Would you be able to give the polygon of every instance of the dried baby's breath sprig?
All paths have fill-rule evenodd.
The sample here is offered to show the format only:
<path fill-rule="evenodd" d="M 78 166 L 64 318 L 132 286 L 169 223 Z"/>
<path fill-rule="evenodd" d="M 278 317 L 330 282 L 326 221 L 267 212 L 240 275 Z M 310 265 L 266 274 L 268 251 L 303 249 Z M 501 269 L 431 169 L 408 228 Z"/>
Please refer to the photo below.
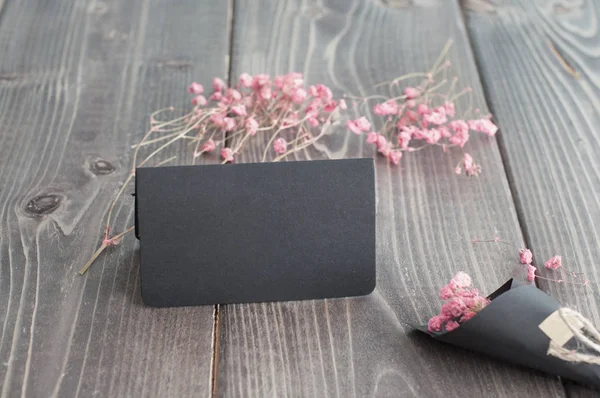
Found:
<path fill-rule="evenodd" d="M 122 237 L 132 231 L 134 226 L 116 235 L 111 235 L 112 218 L 115 206 L 129 184 L 135 178 L 135 169 L 145 166 L 161 152 L 175 143 L 183 140 L 188 141 L 195 159 L 211 152 L 218 151 L 223 163 L 234 162 L 253 139 L 268 140 L 260 161 L 283 161 L 289 156 L 310 146 L 324 137 L 335 132 L 335 128 L 347 107 L 344 100 L 335 100 L 331 90 L 324 84 L 305 86 L 302 73 L 291 73 L 271 78 L 266 74 L 251 75 L 242 73 L 236 85 L 229 87 L 219 78 L 213 79 L 211 96 L 204 97 L 204 86 L 194 81 L 187 90 L 192 94 L 193 109 L 184 115 L 172 117 L 176 109 L 171 107 L 155 111 L 150 118 L 150 128 L 139 143 L 133 146 L 132 168 L 109 207 L 105 225 L 105 232 L 100 246 L 79 273 L 84 274 L 101 253 L 108 247 L 119 244 Z M 174 156 L 154 165 L 159 166 L 176 159 Z"/>
<path fill-rule="evenodd" d="M 206 94 L 203 86 L 195 81 L 188 88 L 193 106 L 190 112 L 176 116 L 176 110 L 172 107 L 155 111 L 150 118 L 150 127 L 140 142 L 133 146 L 132 169 L 109 206 L 102 242 L 92 257 L 80 271 L 83 275 L 99 255 L 108 247 L 117 245 L 125 234 L 134 230 L 133 226 L 116 235 L 110 235 L 113 214 L 116 204 L 135 177 L 135 169 L 148 165 L 157 155 L 174 144 L 183 141 L 187 142 L 194 160 L 213 152 L 219 153 L 222 163 L 235 162 L 253 140 L 259 139 L 267 144 L 260 158 L 261 162 L 286 160 L 290 155 L 310 147 L 327 135 L 344 130 L 335 128 L 345 118 L 348 107 L 345 99 L 334 100 L 331 89 L 323 84 L 305 86 L 302 74 L 293 72 L 272 78 L 265 74 L 250 75 L 243 72 L 234 85 L 228 86 L 221 78 L 213 78 L 211 94 Z M 454 146 L 463 148 L 469 138 L 469 131 L 478 131 L 493 137 L 497 129 L 488 116 L 472 120 L 456 118 L 454 101 L 470 92 L 468 88 L 460 91 L 456 89 L 457 78 L 448 79 L 446 75 L 450 64 L 445 58 L 452 42 L 448 43 L 430 71 L 426 73 L 412 73 L 385 83 L 389 91 L 389 96 L 349 97 L 353 102 L 356 114 L 373 106 L 373 112 L 385 120 L 379 132 L 371 131 L 372 123 L 364 116 L 345 122 L 347 129 L 357 134 L 367 134 L 367 142 L 375 144 L 379 152 L 397 165 L 404 152 L 414 152 L 429 146 L 440 146 L 444 151 Z M 464 170 L 467 175 L 478 175 L 481 169 L 466 152 L 456 171 L 458 175 Z M 420 78 L 421 83 L 400 90 L 399 83 Z M 178 158 L 173 156 L 152 166 L 161 166 Z M 470 106 L 465 114 L 472 111 Z"/>
<path fill-rule="evenodd" d="M 534 264 L 533 254 L 529 248 L 520 248 L 512 243 L 507 241 L 501 240 L 498 236 L 493 239 L 480 240 L 478 239 L 472 239 L 472 243 L 498 243 L 511 246 L 516 249 L 519 256 L 519 261 L 523 266 L 528 280 L 532 282 L 536 280 L 545 280 L 550 282 L 554 282 L 558 284 L 567 284 L 586 287 L 590 287 L 591 283 L 583 273 L 573 271 L 565 268 L 562 264 L 562 257 L 558 255 L 553 256 L 544 263 L 545 268 L 551 271 L 558 273 L 557 277 L 542 276 L 536 273 L 538 269 Z"/>
<path fill-rule="evenodd" d="M 444 331 L 448 332 L 458 328 L 460 324 L 468 321 L 489 304 L 490 300 L 479 293 L 479 290 L 473 287 L 471 277 L 466 273 L 461 271 L 454 276 L 447 285 L 441 289 L 439 295 L 441 299 L 445 301 L 439 314 L 432 317 L 428 322 L 428 330 L 431 332 L 440 332 Z"/>
<path fill-rule="evenodd" d="M 458 116 L 456 102 L 461 97 L 467 95 L 471 103 L 471 88 L 457 89 L 458 77 L 447 77 L 451 63 L 446 57 L 453 42 L 449 41 L 430 71 L 426 73 L 412 73 L 378 85 L 386 86 L 388 91 L 387 95 L 375 95 L 363 98 L 353 97 L 354 101 L 365 111 L 372 107 L 373 113 L 383 118 L 383 124 L 379 131 L 368 132 L 366 142 L 376 146 L 378 152 L 395 165 L 399 164 L 404 153 L 418 151 L 431 146 L 438 146 L 445 152 L 454 147 L 464 148 L 470 136 L 470 132 L 478 132 L 493 137 L 499 128 L 491 121 L 491 115 L 479 115 L 475 118 L 468 117 L 474 110 L 476 114 L 480 111 L 470 107 Z M 476 176 L 481 172 L 481 168 L 467 152 L 455 169 L 456 174 L 464 173 L 469 176 Z M 350 120 L 346 126 L 352 131 L 358 133 L 365 131 Z M 399 83 L 411 81 L 420 81 L 414 86 L 401 87 Z"/>

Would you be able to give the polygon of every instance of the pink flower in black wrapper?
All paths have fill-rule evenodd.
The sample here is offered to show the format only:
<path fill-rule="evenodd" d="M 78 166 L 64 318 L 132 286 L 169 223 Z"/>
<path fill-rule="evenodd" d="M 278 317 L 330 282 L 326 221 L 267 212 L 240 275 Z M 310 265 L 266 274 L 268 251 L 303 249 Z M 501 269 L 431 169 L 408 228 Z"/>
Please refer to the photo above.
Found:
<path fill-rule="evenodd" d="M 544 322 L 561 314 L 564 310 L 557 301 L 532 285 L 525 285 L 511 279 L 487 297 L 481 297 L 476 289 L 472 288 L 469 280 L 460 272 L 440 291 L 440 297 L 445 300 L 441 313 L 431 318 L 428 325 L 417 326 L 416 329 L 428 334 L 437 340 L 495 357 L 508 362 L 538 370 L 596 388 L 600 388 L 600 357 L 592 355 L 572 355 L 582 344 L 576 337 L 578 333 L 558 347 L 556 343 L 541 326 Z M 598 335 L 597 331 L 591 327 L 591 333 L 582 331 L 581 335 Z"/>

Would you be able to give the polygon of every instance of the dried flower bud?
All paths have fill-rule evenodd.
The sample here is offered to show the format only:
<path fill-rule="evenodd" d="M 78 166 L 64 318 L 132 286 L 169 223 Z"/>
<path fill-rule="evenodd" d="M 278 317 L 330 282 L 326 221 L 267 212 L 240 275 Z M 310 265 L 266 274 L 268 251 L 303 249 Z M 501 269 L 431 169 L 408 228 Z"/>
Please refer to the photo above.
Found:
<path fill-rule="evenodd" d="M 553 269 L 554 270 L 560 268 L 562 265 L 562 257 L 558 255 L 556 255 L 551 258 L 544 263 L 545 267 L 549 269 Z"/>
<path fill-rule="evenodd" d="M 533 256 L 532 258 L 532 253 L 529 249 L 525 248 L 519 250 L 519 258 L 521 263 L 524 264 L 531 264 L 532 262 Z"/>

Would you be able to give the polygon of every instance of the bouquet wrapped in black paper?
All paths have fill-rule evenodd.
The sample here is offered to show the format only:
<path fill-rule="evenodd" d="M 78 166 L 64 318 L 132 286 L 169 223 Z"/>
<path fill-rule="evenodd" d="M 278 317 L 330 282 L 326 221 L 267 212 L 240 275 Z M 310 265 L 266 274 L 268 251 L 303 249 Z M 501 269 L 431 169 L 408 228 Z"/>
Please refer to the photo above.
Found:
<path fill-rule="evenodd" d="M 575 311 L 564 308 L 554 299 L 532 285 L 525 285 L 511 279 L 489 296 L 485 297 L 480 296 L 477 290 L 472 288 L 470 278 L 462 272 L 454 277 L 450 283 L 441 290 L 440 296 L 447 301 L 442 308 L 442 313 L 431 318 L 428 325 L 416 327 L 437 340 L 489 355 L 516 364 L 536 369 L 596 388 L 600 387 L 600 334 L 589 321 Z"/>

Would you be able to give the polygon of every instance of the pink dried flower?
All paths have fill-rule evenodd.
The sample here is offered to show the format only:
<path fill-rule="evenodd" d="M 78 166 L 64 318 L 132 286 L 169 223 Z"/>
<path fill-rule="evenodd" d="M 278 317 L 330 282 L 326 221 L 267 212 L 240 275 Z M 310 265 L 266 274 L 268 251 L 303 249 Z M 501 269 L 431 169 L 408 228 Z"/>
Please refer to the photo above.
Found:
<path fill-rule="evenodd" d="M 258 74 L 253 77 L 253 88 L 255 89 L 259 89 L 264 86 L 270 84 L 270 79 L 269 75 L 265 74 Z"/>
<path fill-rule="evenodd" d="M 490 302 L 487 298 L 480 295 L 478 289 L 472 287 L 472 281 L 469 275 L 461 271 L 454 276 L 447 285 L 440 290 L 440 298 L 446 301 L 443 305 L 440 313 L 430 320 L 431 325 L 430 332 L 440 323 L 446 322 L 446 326 L 445 330 L 448 331 L 455 329 L 461 322 L 465 322 L 472 318 L 475 314 L 489 304 Z M 448 328 L 447 324 L 450 324 L 450 328 Z"/>
<path fill-rule="evenodd" d="M 232 162 L 234 159 L 233 150 L 230 148 L 222 148 L 221 151 L 221 157 L 227 162 Z"/>
<path fill-rule="evenodd" d="M 391 144 L 387 143 L 389 144 L 378 146 L 378 152 L 382 154 L 383 156 L 388 157 L 391 150 Z"/>
<path fill-rule="evenodd" d="M 274 149 L 277 154 L 282 154 L 286 152 L 287 146 L 287 142 L 286 140 L 282 138 L 279 138 L 274 141 L 273 146 Z"/>
<path fill-rule="evenodd" d="M 457 134 L 468 134 L 469 130 L 469 126 L 468 123 L 463 120 L 454 120 L 450 122 L 449 121 L 448 126 Z"/>
<path fill-rule="evenodd" d="M 467 307 L 464 301 L 461 297 L 457 297 L 453 297 L 442 306 L 442 310 L 441 314 L 449 318 L 453 318 L 460 317 Z"/>
<path fill-rule="evenodd" d="M 259 91 L 259 95 L 262 100 L 267 101 L 271 99 L 272 97 L 272 91 L 270 87 L 268 86 L 262 86 Z"/>
<path fill-rule="evenodd" d="M 562 258 L 560 255 L 556 255 L 551 258 L 544 263 L 545 267 L 549 269 L 553 269 L 554 270 L 560 268 L 562 265 Z"/>
<path fill-rule="evenodd" d="M 402 152 L 401 152 L 397 150 L 392 150 L 391 152 L 390 150 L 388 156 L 390 160 L 394 165 L 398 165 L 400 160 L 402 157 Z"/>
<path fill-rule="evenodd" d="M 377 143 L 378 139 L 378 134 L 375 132 L 369 132 L 367 136 L 366 142 L 370 144 L 374 144 Z"/>
<path fill-rule="evenodd" d="M 242 73 L 239 78 L 240 84 L 242 86 L 246 88 L 248 88 L 252 87 L 253 83 L 253 79 L 252 76 L 247 73 Z"/>
<path fill-rule="evenodd" d="M 410 123 L 410 122 L 406 116 L 402 116 L 398 121 L 396 125 L 397 128 L 400 129 L 401 129 Z"/>
<path fill-rule="evenodd" d="M 462 170 L 460 166 L 457 166 L 454 170 L 455 174 L 458 175 L 462 174 Z"/>
<path fill-rule="evenodd" d="M 490 120 L 486 118 L 481 119 L 468 121 L 468 124 L 471 129 L 485 134 L 489 136 L 494 136 L 499 128 Z"/>
<path fill-rule="evenodd" d="M 459 323 L 455 321 L 448 321 L 444 326 L 446 331 L 449 332 L 459 327 Z"/>
<path fill-rule="evenodd" d="M 245 106 L 243 104 L 239 104 L 231 107 L 231 111 L 236 115 L 241 116 L 245 116 L 247 115 L 247 111 Z"/>
<path fill-rule="evenodd" d="M 322 84 L 318 84 L 316 87 L 316 93 L 322 100 L 326 101 L 330 101 L 332 98 L 332 93 L 330 89 L 326 86 Z"/>
<path fill-rule="evenodd" d="M 220 92 L 224 90 L 226 86 L 225 82 L 221 79 L 217 77 L 215 77 L 212 82 L 212 86 L 214 91 L 216 92 Z"/>
<path fill-rule="evenodd" d="M 375 114 L 382 116 L 391 115 L 395 115 L 398 111 L 398 106 L 395 100 L 391 99 L 383 103 L 377 104 L 374 106 L 373 110 Z"/>
<path fill-rule="evenodd" d="M 202 85 L 196 82 L 192 82 L 188 89 L 188 90 L 190 93 L 198 95 L 198 94 L 202 94 L 204 91 L 204 89 Z"/>
<path fill-rule="evenodd" d="M 303 74 L 301 73 L 296 72 L 292 72 L 287 75 L 286 75 L 284 80 L 285 82 L 285 86 L 291 87 L 293 89 L 302 87 L 304 84 Z"/>
<path fill-rule="evenodd" d="M 384 135 L 378 134 L 377 136 L 377 140 L 376 144 L 379 152 L 387 156 L 387 155 L 389 151 L 387 140 Z"/>
<path fill-rule="evenodd" d="M 411 134 L 414 139 L 420 140 L 424 140 L 428 134 L 427 130 L 425 129 L 420 129 L 415 126 L 410 126 L 403 129 L 404 130 L 411 133 Z"/>
<path fill-rule="evenodd" d="M 405 114 L 405 116 L 409 122 L 416 122 L 419 118 L 419 113 L 412 110 L 407 110 Z"/>
<path fill-rule="evenodd" d="M 440 332 L 444 321 L 443 317 L 439 315 L 436 315 L 429 320 L 428 325 L 428 330 L 431 332 Z"/>
<path fill-rule="evenodd" d="M 441 138 L 441 134 L 439 130 L 437 129 L 431 129 L 427 130 L 422 130 L 422 135 L 423 135 L 426 142 L 426 143 L 431 144 L 436 144 Z"/>
<path fill-rule="evenodd" d="M 437 125 L 441 125 L 447 122 L 447 119 L 444 107 L 439 107 L 423 115 L 423 122 L 424 126 L 428 125 L 429 123 Z"/>
<path fill-rule="evenodd" d="M 409 126 L 403 126 L 401 127 L 401 131 L 406 133 L 410 135 L 413 138 L 421 137 L 420 129 L 416 126 L 413 125 Z"/>
<path fill-rule="evenodd" d="M 317 118 L 313 117 L 312 117 L 307 120 L 307 122 L 313 127 L 315 127 L 319 125 L 319 122 Z"/>
<path fill-rule="evenodd" d="M 297 123 L 299 119 L 299 117 L 298 112 L 291 112 L 283 121 L 283 125 L 286 126 L 291 126 Z"/>
<path fill-rule="evenodd" d="M 458 133 L 458 132 L 448 139 L 449 143 L 453 145 L 457 145 L 462 148 L 466 143 L 469 139 L 469 137 L 468 133 Z"/>
<path fill-rule="evenodd" d="M 282 90 L 284 86 L 284 83 L 286 79 L 286 75 L 282 75 L 278 76 L 275 76 L 274 79 L 274 84 L 278 89 Z"/>
<path fill-rule="evenodd" d="M 214 92 L 209 98 L 210 100 L 215 101 L 220 101 L 223 97 L 222 93 L 220 92 Z"/>
<path fill-rule="evenodd" d="M 469 320 L 475 316 L 476 314 L 476 312 L 472 311 L 466 311 L 463 315 L 460 320 L 461 323 L 463 323 Z"/>
<path fill-rule="evenodd" d="M 427 105 L 423 103 L 420 103 L 417 107 L 417 114 L 420 115 L 424 115 L 428 113 L 429 111 L 429 109 Z"/>
<path fill-rule="evenodd" d="M 226 97 L 232 101 L 230 102 L 235 102 L 240 101 L 242 97 L 241 93 L 237 90 L 232 88 L 228 88 L 226 91 Z"/>
<path fill-rule="evenodd" d="M 321 99 L 317 98 L 314 98 L 314 99 L 310 101 L 306 108 L 306 112 L 307 116 L 314 117 L 318 117 L 322 103 Z"/>
<path fill-rule="evenodd" d="M 341 110 L 345 110 L 347 109 L 347 105 L 345 100 L 343 99 L 342 98 L 339 102 L 339 107 Z"/>
<path fill-rule="evenodd" d="M 401 131 L 398 136 L 397 140 L 399 145 L 403 150 L 407 149 L 411 140 L 411 134 L 405 131 Z"/>
<path fill-rule="evenodd" d="M 521 249 L 519 249 L 519 258 L 521 263 L 524 264 L 531 264 L 533 259 L 532 253 L 529 249 L 525 248 Z"/>
<path fill-rule="evenodd" d="M 255 135 L 257 132 L 259 125 L 257 121 L 252 117 L 248 117 L 245 122 L 244 126 L 247 130 L 250 135 Z"/>
<path fill-rule="evenodd" d="M 329 112 L 328 113 L 332 112 L 336 109 L 337 105 L 336 101 L 332 100 L 329 100 L 331 101 L 326 102 L 323 108 L 325 112 Z"/>
<path fill-rule="evenodd" d="M 453 286 L 450 284 L 448 284 L 441 289 L 439 294 L 440 298 L 444 300 L 448 300 L 452 298 L 455 294 Z"/>
<path fill-rule="evenodd" d="M 481 170 L 481 166 L 475 163 L 472 157 L 467 153 L 464 154 L 463 162 L 466 174 L 469 176 L 476 176 L 480 174 Z"/>
<path fill-rule="evenodd" d="M 535 273 L 537 269 L 536 267 L 531 264 L 528 264 L 528 266 L 527 279 L 530 281 L 534 281 L 535 277 Z"/>
<path fill-rule="evenodd" d="M 407 99 L 413 99 L 419 96 L 420 95 L 420 91 L 419 90 L 412 87 L 406 87 L 404 91 L 404 95 L 405 95 Z"/>
<path fill-rule="evenodd" d="M 246 106 L 246 108 L 248 108 L 252 106 L 254 102 L 254 100 L 252 96 L 248 95 L 249 96 L 244 96 L 240 102 L 242 104 Z"/>
<path fill-rule="evenodd" d="M 222 127 L 224 131 L 232 131 L 236 129 L 236 123 L 234 119 L 229 117 L 225 117 L 224 119 L 223 117 L 223 123 Z"/>
<path fill-rule="evenodd" d="M 207 102 L 206 98 L 202 95 L 196 95 L 192 100 L 192 104 L 195 105 L 200 106 L 204 106 L 208 103 Z"/>
<path fill-rule="evenodd" d="M 449 128 L 446 126 L 440 126 L 439 125 L 438 130 L 440 133 L 442 138 L 447 138 L 451 136 L 452 135 L 450 132 Z"/>
<path fill-rule="evenodd" d="M 371 124 L 364 116 L 357 119 L 355 121 L 356 125 L 363 131 L 365 132 L 369 130 L 371 126 Z"/>
<path fill-rule="evenodd" d="M 450 102 L 446 102 L 444 105 L 445 111 L 447 116 L 450 117 L 454 117 L 455 115 L 455 107 L 454 103 Z"/>
<path fill-rule="evenodd" d="M 224 123 L 224 118 L 223 114 L 214 114 L 210 116 L 209 120 L 217 126 L 219 127 L 223 127 L 225 122 Z"/>
<path fill-rule="evenodd" d="M 462 287 L 457 289 L 456 295 L 463 298 L 464 299 L 472 299 L 480 297 L 478 289 L 474 288 L 470 289 L 466 287 Z M 475 301 L 466 301 L 467 306 L 470 307 L 474 306 Z"/>
<path fill-rule="evenodd" d="M 451 282 L 454 282 L 458 287 L 463 288 L 470 287 L 472 284 L 472 280 L 470 276 L 464 272 L 460 271 L 451 279 Z"/>
<path fill-rule="evenodd" d="M 347 128 L 349 129 L 356 134 L 360 134 L 364 131 L 365 132 L 369 130 L 371 126 L 370 122 L 364 117 L 360 117 L 359 119 L 353 120 L 349 120 L 346 124 Z"/>
<path fill-rule="evenodd" d="M 216 148 L 216 143 L 211 139 L 210 139 L 204 143 L 200 148 L 201 151 L 204 152 L 211 152 L 215 150 Z"/>
<path fill-rule="evenodd" d="M 292 95 L 292 101 L 296 103 L 303 103 L 306 99 L 307 98 L 307 94 L 306 90 L 300 88 L 296 90 L 295 90 Z"/>

